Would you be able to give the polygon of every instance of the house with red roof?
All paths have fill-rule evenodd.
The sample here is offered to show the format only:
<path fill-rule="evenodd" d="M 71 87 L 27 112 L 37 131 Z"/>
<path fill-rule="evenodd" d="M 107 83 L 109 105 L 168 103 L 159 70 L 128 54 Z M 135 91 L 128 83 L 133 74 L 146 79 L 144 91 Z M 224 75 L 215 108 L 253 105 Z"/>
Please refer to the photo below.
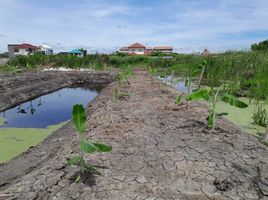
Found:
<path fill-rule="evenodd" d="M 9 57 L 14 57 L 18 55 L 26 55 L 24 56 L 30 55 L 36 52 L 40 51 L 40 48 L 36 46 L 30 44 L 24 43 L 22 44 L 8 44 L 8 47 Z"/>
<path fill-rule="evenodd" d="M 171 46 L 162 46 L 150 47 L 146 47 L 146 46 L 136 42 L 136 43 L 133 44 L 127 47 L 123 47 L 119 49 L 119 52 L 126 53 L 128 53 L 130 55 L 149 55 L 154 52 L 160 52 L 168 54 L 173 52 L 173 47 Z"/>
<path fill-rule="evenodd" d="M 146 47 L 143 45 L 139 43 L 135 43 L 133 44 L 129 46 L 128 45 L 128 50 L 129 54 L 132 54 L 143 55 L 145 51 Z"/>

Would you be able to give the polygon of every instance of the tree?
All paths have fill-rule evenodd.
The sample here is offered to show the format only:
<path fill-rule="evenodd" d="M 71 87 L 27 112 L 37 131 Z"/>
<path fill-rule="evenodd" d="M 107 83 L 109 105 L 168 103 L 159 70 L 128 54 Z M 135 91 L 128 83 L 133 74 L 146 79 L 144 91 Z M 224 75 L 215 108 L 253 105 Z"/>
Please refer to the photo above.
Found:
<path fill-rule="evenodd" d="M 251 50 L 254 51 L 264 51 L 268 50 L 268 39 L 263 41 L 262 41 L 258 43 L 252 44 L 251 46 Z"/>

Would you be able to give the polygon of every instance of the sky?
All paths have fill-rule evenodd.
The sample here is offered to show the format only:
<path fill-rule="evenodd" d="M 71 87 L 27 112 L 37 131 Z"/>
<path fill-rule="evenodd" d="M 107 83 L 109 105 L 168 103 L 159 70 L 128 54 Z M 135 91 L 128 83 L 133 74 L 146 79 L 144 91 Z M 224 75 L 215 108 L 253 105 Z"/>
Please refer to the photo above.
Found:
<path fill-rule="evenodd" d="M 127 46 L 135 42 L 139 42 L 147 46 L 170 45 L 174 47 L 177 52 L 188 53 L 199 52 L 206 48 L 213 52 L 220 52 L 228 50 L 245 50 L 249 49 L 251 44 L 257 42 L 268 39 L 268 0 L 0 0 L 0 52 L 7 52 L 7 44 L 28 43 L 36 45 L 46 44 L 52 46 L 55 52 L 64 51 L 68 51 L 75 48 L 82 48 L 86 49 L 90 52 L 106 52 L 113 51 L 123 46 Z"/>

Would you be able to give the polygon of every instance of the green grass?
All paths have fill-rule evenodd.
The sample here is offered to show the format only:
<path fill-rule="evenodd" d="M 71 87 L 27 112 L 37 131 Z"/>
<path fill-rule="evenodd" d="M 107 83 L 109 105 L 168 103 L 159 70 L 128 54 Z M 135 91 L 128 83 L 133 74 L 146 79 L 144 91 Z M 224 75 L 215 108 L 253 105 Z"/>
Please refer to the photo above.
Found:
<path fill-rule="evenodd" d="M 55 125 L 45 128 L 0 128 L 0 163 L 5 162 L 27 150 L 30 146 L 34 146 L 38 144 L 44 140 L 45 138 L 58 129 L 67 123 L 65 122 Z"/>
<path fill-rule="evenodd" d="M 242 129 L 247 132 L 256 135 L 258 135 L 258 133 L 263 133 L 265 132 L 265 128 L 257 125 L 255 125 L 254 126 L 252 117 L 256 104 L 256 103 L 252 101 L 249 105 L 248 108 L 242 109 L 231 106 L 229 104 L 222 102 L 218 102 L 217 105 L 216 110 L 218 113 L 222 112 L 226 112 L 229 114 L 226 116 L 225 117 L 232 122 L 237 125 Z M 263 107 L 268 111 L 268 106 L 266 103 Z M 245 101 L 244 102 L 248 103 L 248 99 L 244 98 L 240 98 Z"/>

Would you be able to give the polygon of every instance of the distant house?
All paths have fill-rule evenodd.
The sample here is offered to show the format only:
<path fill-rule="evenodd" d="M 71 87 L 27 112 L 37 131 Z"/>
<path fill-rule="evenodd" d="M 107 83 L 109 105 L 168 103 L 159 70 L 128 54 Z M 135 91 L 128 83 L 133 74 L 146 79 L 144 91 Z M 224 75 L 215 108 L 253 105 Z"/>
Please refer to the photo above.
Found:
<path fill-rule="evenodd" d="M 20 55 L 26 55 L 24 56 L 30 55 L 34 53 L 39 51 L 40 49 L 39 47 L 29 44 L 24 43 L 22 44 L 8 44 L 8 48 L 9 56 L 10 58 Z"/>
<path fill-rule="evenodd" d="M 147 54 L 149 54 L 153 52 L 153 47 L 146 47 L 145 52 Z"/>
<path fill-rule="evenodd" d="M 171 46 L 155 46 L 157 47 L 153 47 L 153 52 L 159 52 L 168 54 L 173 52 L 173 47 Z"/>
<path fill-rule="evenodd" d="M 46 45 L 42 45 L 40 46 L 39 47 L 39 51 L 43 53 L 45 55 L 53 55 L 53 50 L 50 46 Z"/>
<path fill-rule="evenodd" d="M 119 52 L 124 53 L 128 53 L 129 52 L 128 47 L 123 47 L 119 49 Z"/>
<path fill-rule="evenodd" d="M 151 47 L 147 47 L 139 43 L 135 43 L 127 47 L 123 47 L 119 49 L 119 52 L 126 53 L 128 53 L 130 55 L 149 55 L 154 52 L 161 52 L 167 54 L 174 52 L 173 51 L 173 47 L 171 46 L 161 46 Z"/>
<path fill-rule="evenodd" d="M 139 43 L 135 43 L 129 46 L 128 47 L 129 54 L 132 54 L 143 55 L 145 52 L 146 47 L 143 45 Z"/>
<path fill-rule="evenodd" d="M 74 49 L 74 50 L 68 52 L 69 54 L 74 55 L 80 57 L 84 57 L 84 52 L 78 49 Z"/>

